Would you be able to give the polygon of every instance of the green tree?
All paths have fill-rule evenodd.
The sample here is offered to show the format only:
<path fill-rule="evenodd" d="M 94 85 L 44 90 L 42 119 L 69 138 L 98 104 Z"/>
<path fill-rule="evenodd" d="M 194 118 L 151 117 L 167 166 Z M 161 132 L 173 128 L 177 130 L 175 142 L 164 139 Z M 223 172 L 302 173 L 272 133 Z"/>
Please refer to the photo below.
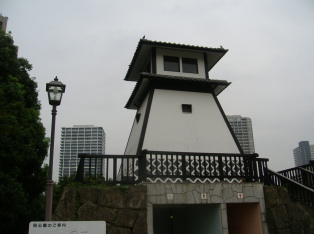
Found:
<path fill-rule="evenodd" d="M 45 129 L 41 123 L 40 114 L 40 102 L 38 101 L 37 84 L 34 79 L 29 76 L 29 71 L 33 68 L 26 59 L 17 57 L 17 48 L 14 44 L 12 36 L 0 30 L 0 229 L 2 233 L 27 233 L 29 221 L 44 220 L 44 193 L 47 176 L 47 168 L 41 166 L 47 154 L 48 145 L 48 141 L 45 137 Z"/>

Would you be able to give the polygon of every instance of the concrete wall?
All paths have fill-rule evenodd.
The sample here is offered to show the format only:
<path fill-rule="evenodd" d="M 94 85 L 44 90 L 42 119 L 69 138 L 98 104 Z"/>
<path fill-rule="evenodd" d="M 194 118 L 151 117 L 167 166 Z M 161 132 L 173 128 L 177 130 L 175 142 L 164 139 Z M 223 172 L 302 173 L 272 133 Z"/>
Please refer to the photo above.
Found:
<path fill-rule="evenodd" d="M 227 204 L 258 204 L 260 211 L 259 222 L 262 227 L 264 234 L 268 233 L 267 223 L 266 222 L 264 194 L 263 193 L 263 184 L 259 183 L 223 183 L 201 184 L 181 184 L 159 183 L 157 184 L 147 184 L 147 216 L 148 234 L 153 234 L 153 225 L 154 219 L 153 214 L 154 208 L 163 205 L 173 206 L 176 205 L 199 205 L 218 204 L 220 209 L 221 233 L 225 234 L 229 233 L 228 227 Z"/>

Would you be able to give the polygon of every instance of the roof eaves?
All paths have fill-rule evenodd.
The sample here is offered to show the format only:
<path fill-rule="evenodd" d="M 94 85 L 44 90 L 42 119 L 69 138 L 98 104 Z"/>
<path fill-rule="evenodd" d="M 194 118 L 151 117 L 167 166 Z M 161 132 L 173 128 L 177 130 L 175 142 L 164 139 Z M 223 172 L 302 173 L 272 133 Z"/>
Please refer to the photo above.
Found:
<path fill-rule="evenodd" d="M 190 77 L 182 77 L 166 75 L 158 74 L 146 73 L 144 72 L 140 74 L 140 78 L 146 77 L 151 78 L 172 79 L 170 80 L 181 80 L 192 81 L 208 83 L 229 84 L 231 83 L 225 80 L 211 79 L 206 79 Z"/>
<path fill-rule="evenodd" d="M 125 108 L 129 108 L 129 107 L 131 104 L 131 99 L 132 101 L 135 96 L 137 92 L 137 91 L 139 88 L 143 80 L 143 76 L 140 76 L 140 77 L 136 83 L 136 84 L 133 89 L 131 95 L 126 104 L 124 107 Z"/>
<path fill-rule="evenodd" d="M 138 43 L 137 47 L 132 59 L 130 64 L 126 75 L 125 76 L 124 80 L 127 80 L 128 75 L 129 76 L 132 69 L 135 63 L 136 59 L 138 56 L 140 52 L 140 48 L 141 48 L 143 44 L 143 40 L 145 39 L 141 39 Z"/>
<path fill-rule="evenodd" d="M 215 86 L 214 90 L 217 86 L 221 85 L 225 87 L 220 92 L 215 94 L 218 95 L 224 89 L 230 85 L 232 83 L 225 80 L 208 79 L 204 79 L 189 77 L 180 77 L 165 75 L 146 73 L 142 72 L 144 73 L 141 73 L 139 78 L 132 92 L 130 97 L 127 102 L 125 106 L 125 108 L 129 108 L 131 106 L 132 102 L 132 101 L 135 97 L 138 91 L 141 86 L 144 79 L 147 79 L 148 81 L 153 80 L 166 80 L 179 81 L 186 82 L 184 81 L 191 82 L 205 83 L 210 84 Z"/>

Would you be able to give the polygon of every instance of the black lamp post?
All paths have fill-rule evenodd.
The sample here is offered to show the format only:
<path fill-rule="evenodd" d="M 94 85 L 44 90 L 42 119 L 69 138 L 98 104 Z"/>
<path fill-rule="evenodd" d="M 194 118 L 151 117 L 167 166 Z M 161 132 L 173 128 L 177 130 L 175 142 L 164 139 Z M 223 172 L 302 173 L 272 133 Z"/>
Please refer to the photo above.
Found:
<path fill-rule="evenodd" d="M 45 220 L 47 221 L 51 221 L 52 215 L 52 206 L 53 186 L 53 182 L 52 178 L 53 170 L 53 157 L 54 149 L 55 127 L 55 121 L 57 113 L 56 106 L 60 105 L 63 93 L 65 92 L 66 85 L 62 84 L 58 79 L 56 76 L 54 80 L 46 84 L 46 90 L 48 93 L 49 104 L 53 106 L 52 111 L 52 115 L 51 136 L 50 152 L 49 165 L 49 170 L 48 179 L 46 185 L 46 205 Z"/>

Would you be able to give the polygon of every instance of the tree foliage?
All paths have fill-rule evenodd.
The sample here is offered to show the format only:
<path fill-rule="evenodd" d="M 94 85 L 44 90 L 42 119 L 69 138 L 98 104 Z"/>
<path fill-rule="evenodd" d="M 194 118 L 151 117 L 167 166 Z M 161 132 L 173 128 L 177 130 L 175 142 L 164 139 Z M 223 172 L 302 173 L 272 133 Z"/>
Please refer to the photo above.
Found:
<path fill-rule="evenodd" d="M 14 44 L 12 36 L 0 30 L 0 230 L 4 233 L 27 233 L 29 221 L 43 220 L 44 216 L 44 198 L 43 194 L 47 177 L 47 168 L 42 167 L 43 162 L 47 154 L 48 145 L 48 141 L 45 137 L 45 129 L 41 123 L 40 114 L 40 102 L 38 101 L 37 84 L 34 79 L 29 76 L 29 71 L 33 68 L 26 59 L 17 57 L 17 48 Z"/>

